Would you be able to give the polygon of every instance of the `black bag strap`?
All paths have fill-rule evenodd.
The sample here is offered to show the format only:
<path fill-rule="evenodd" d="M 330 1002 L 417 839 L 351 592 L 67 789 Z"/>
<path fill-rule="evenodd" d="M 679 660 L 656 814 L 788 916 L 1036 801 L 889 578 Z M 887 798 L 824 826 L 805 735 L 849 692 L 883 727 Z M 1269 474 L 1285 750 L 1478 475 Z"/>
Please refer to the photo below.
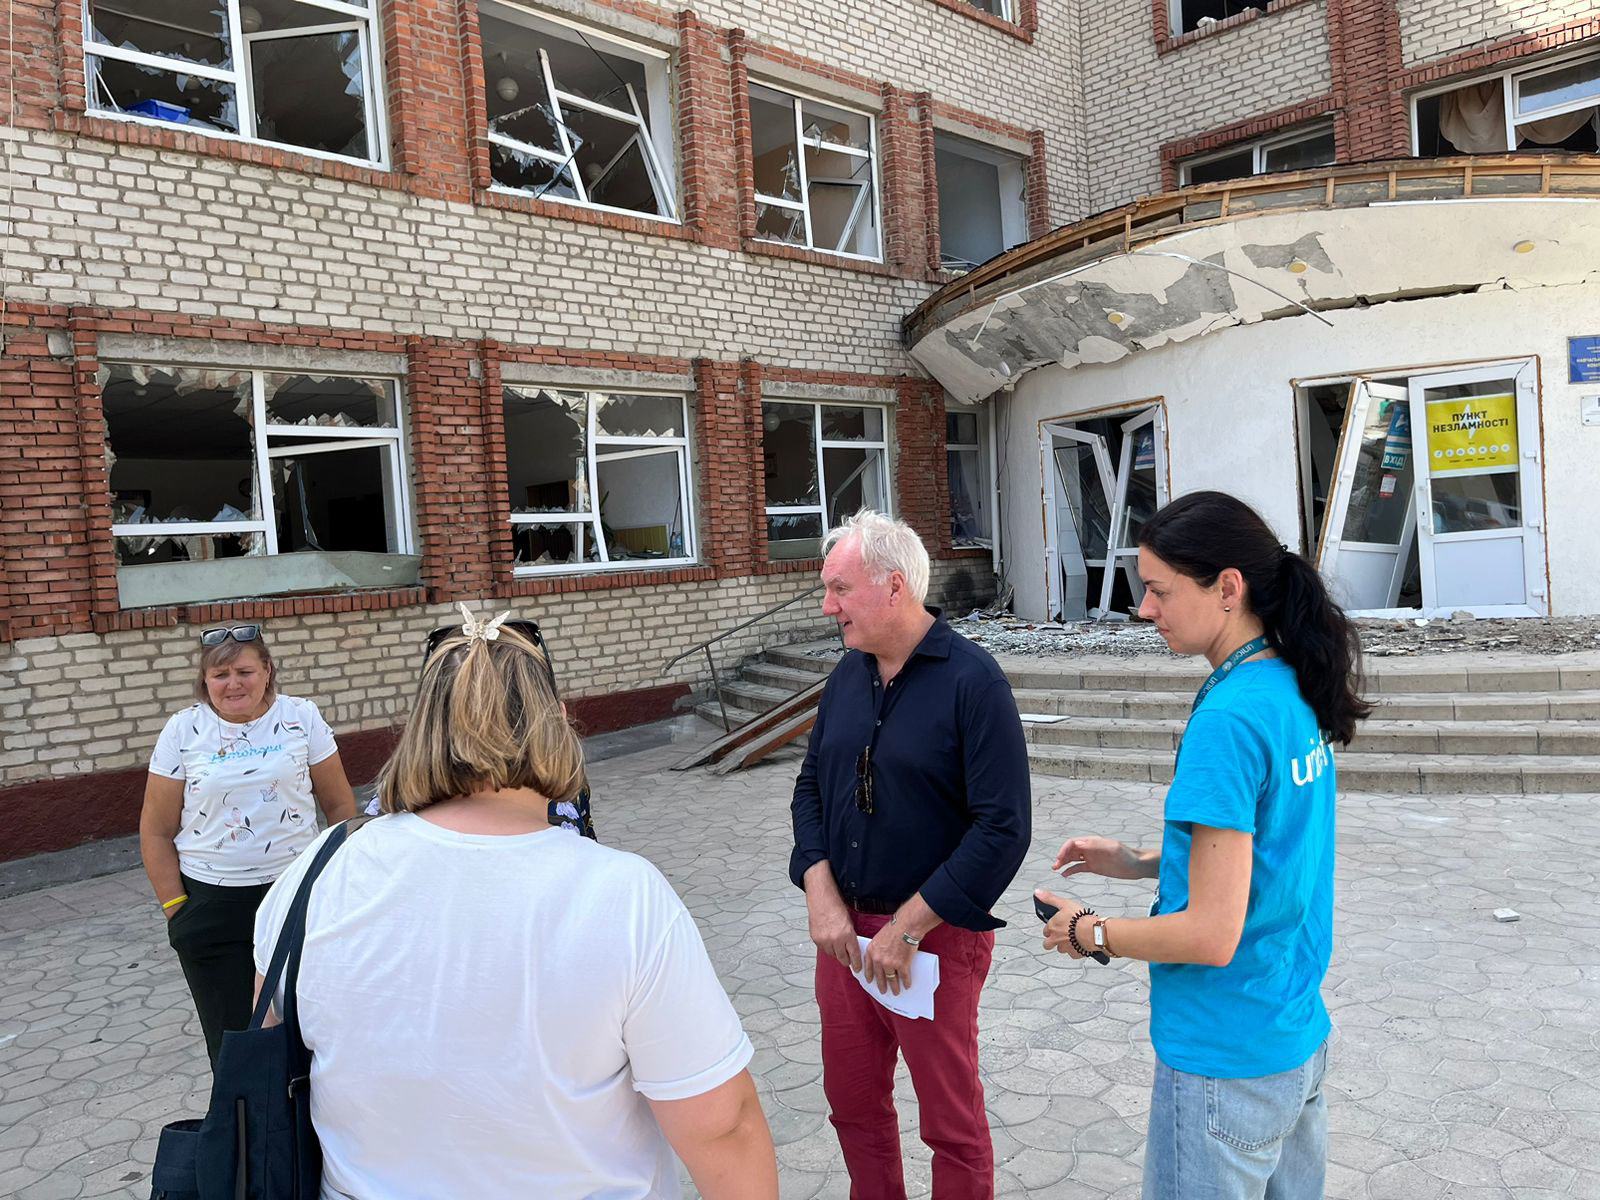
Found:
<path fill-rule="evenodd" d="M 368 816 L 358 816 L 337 825 L 320 848 L 316 857 L 300 882 L 280 930 L 248 1029 L 256 1030 L 261 1028 L 287 966 L 289 970 L 282 1019 L 294 1041 L 299 1042 L 299 1029 L 294 996 L 294 990 L 298 975 L 298 962 L 305 932 L 306 913 L 313 884 L 335 852 L 353 832 L 372 818 Z"/>

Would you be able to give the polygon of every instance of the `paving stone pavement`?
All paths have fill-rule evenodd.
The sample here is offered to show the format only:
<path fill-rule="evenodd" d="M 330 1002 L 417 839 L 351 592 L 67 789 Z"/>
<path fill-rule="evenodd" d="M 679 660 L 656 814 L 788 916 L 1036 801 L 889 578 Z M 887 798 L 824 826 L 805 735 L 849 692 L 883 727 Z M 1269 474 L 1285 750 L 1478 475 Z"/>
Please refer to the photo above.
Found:
<path fill-rule="evenodd" d="M 1341 798 L 1336 948 L 1325 991 L 1337 1028 L 1330 1061 L 1330 1198 L 1378 1200 L 1600 1198 L 1600 914 L 1594 854 L 1600 845 L 1600 795 L 1490 797 L 1349 795 Z M 140 872 L 124 872 L 0 901 L 0 1195 L 21 1200 L 146 1195 L 155 1135 L 164 1121 L 202 1111 L 209 1081 L 198 1024 Z M 981 1012 L 981 1061 L 996 1147 L 998 1194 L 1080 1200 L 1137 1197 L 1151 1066 L 1145 968 L 1123 961 L 1106 968 L 1041 953 L 1028 897 L 1064 836 L 1091 831 L 1146 844 L 1156 837 L 1161 790 L 1147 785 L 1040 778 L 1034 781 L 1036 842 L 1030 863 L 996 909 L 1005 918 Z M 797 761 L 794 751 L 731 778 L 665 771 L 686 749 L 682 743 L 606 760 L 594 768 L 596 824 L 604 841 L 651 857 L 684 895 L 757 1049 L 753 1066 L 776 1139 L 787 1200 L 847 1197 L 848 1187 L 821 1095 L 819 1042 L 802 900 L 787 882 L 788 798 Z M 929 1194 L 928 1152 L 916 1138 L 916 1102 L 902 1070 L 897 1091 L 911 1194 Z M 1147 900 L 1147 885 L 1088 880 L 1076 893 L 1108 912 L 1136 912 Z M 1494 908 L 1517 909 L 1519 923 L 1496 923 Z"/>

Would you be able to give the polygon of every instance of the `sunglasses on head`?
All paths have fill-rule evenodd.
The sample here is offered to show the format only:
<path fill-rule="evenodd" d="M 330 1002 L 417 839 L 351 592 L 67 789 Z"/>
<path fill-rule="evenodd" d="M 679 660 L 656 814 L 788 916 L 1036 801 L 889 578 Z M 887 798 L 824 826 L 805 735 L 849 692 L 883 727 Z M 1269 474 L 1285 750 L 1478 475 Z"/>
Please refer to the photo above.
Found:
<path fill-rule="evenodd" d="M 258 640 L 261 635 L 260 626 L 255 624 L 244 624 L 230 627 L 217 627 L 203 630 L 200 636 L 201 645 L 208 648 L 218 646 L 230 639 L 242 643 Z"/>
<path fill-rule="evenodd" d="M 500 628 L 514 631 L 541 650 L 549 672 L 552 690 L 557 692 L 553 656 L 536 622 L 524 619 L 507 619 Z M 461 633 L 461 625 L 456 624 L 437 627 L 427 635 L 424 651 L 424 662 L 428 660 L 445 640 Z"/>

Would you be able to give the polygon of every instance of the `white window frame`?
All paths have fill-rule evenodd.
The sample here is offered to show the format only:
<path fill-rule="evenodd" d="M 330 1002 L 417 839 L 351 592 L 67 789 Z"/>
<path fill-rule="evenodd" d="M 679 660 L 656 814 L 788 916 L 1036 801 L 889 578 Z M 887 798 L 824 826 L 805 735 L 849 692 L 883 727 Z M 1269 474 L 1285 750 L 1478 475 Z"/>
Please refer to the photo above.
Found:
<path fill-rule="evenodd" d="M 650 128 L 631 83 L 627 88 L 631 111 L 613 108 L 558 88 L 546 50 L 539 48 L 539 59 L 561 149 L 557 152 L 486 129 L 488 142 L 550 163 L 570 178 L 577 198 L 558 195 L 549 190 L 538 195 L 540 199 L 671 224 L 681 224 L 676 193 L 671 118 L 670 56 L 665 52 L 504 0 L 479 0 L 479 10 L 549 36 L 561 38 L 560 29 L 576 30 L 585 38 L 602 44 L 605 52 L 640 63 L 644 67 L 651 111 L 660 114 L 659 129 Z M 658 214 L 602 204 L 588 199 L 588 187 L 575 163 L 576 150 L 570 142 L 562 105 L 583 109 L 634 128 L 658 203 L 668 211 Z M 492 182 L 491 190 L 514 196 L 529 196 L 533 192 Z M 485 84 L 488 88 L 489 52 L 484 44 Z"/>
<path fill-rule="evenodd" d="M 994 446 L 994 403 L 988 403 L 981 408 L 947 405 L 946 414 L 973 415 L 979 440 L 971 443 L 947 441 L 947 498 L 949 491 L 948 481 L 949 473 L 948 466 L 950 452 L 975 451 L 979 467 L 979 477 L 976 484 L 986 504 L 986 512 L 990 529 L 987 537 L 959 543 L 955 542 L 954 529 L 950 530 L 952 544 L 959 547 L 973 546 L 991 549 L 994 545 L 997 512 L 995 479 L 993 474 Z"/>
<path fill-rule="evenodd" d="M 832 528 L 827 511 L 829 498 L 828 481 L 824 465 L 824 452 L 829 449 L 880 450 L 883 475 L 882 496 L 885 514 L 893 515 L 893 494 L 890 452 L 892 410 L 886 405 L 857 401 L 842 401 L 770 396 L 763 398 L 762 404 L 804 405 L 812 408 L 812 436 L 818 484 L 819 503 L 815 505 L 766 505 L 763 517 L 794 515 L 815 515 L 820 518 L 821 538 L 825 539 Z M 882 419 L 883 438 L 877 441 L 824 439 L 822 435 L 821 412 L 823 408 L 857 408 L 880 412 Z M 804 541 L 809 539 L 781 539 L 785 541 Z"/>
<path fill-rule="evenodd" d="M 289 367 L 240 368 L 119 359 L 106 361 L 105 366 L 139 366 L 158 371 L 223 370 L 250 376 L 252 410 L 251 417 L 253 470 L 261 517 L 241 522 L 152 522 L 111 525 L 113 539 L 253 533 L 263 537 L 265 558 L 279 555 L 270 465 L 270 459 L 369 447 L 389 447 L 387 488 L 394 500 L 385 518 L 394 556 L 416 553 L 408 483 L 403 393 L 400 379 L 390 375 Z M 266 377 L 271 376 L 345 378 L 387 383 L 393 388 L 396 424 L 387 426 L 315 426 L 269 423 L 266 396 Z M 307 444 L 297 444 L 280 439 L 307 439 Z M 106 445 L 114 451 L 108 434 Z"/>
<path fill-rule="evenodd" d="M 377 1 L 369 8 L 336 0 L 294 0 L 300 5 L 329 12 L 327 24 L 244 34 L 238 10 L 246 0 L 220 0 L 227 8 L 228 39 L 233 67 L 220 67 L 114 46 L 94 39 L 90 4 L 84 0 L 82 11 L 85 84 L 88 110 L 95 116 L 182 131 L 228 141 L 272 146 L 317 158 L 384 169 L 390 165 L 382 55 L 383 43 Z M 253 42 L 355 31 L 360 39 L 364 73 L 363 88 L 367 135 L 372 157 L 359 158 L 257 137 L 250 50 Z M 114 59 L 176 75 L 190 75 L 232 84 L 239 132 L 199 128 L 101 106 L 93 58 Z"/>
<path fill-rule="evenodd" d="M 1468 86 L 1479 85 L 1498 80 L 1501 84 L 1504 108 L 1507 150 L 1498 153 L 1517 152 L 1517 126 L 1585 108 L 1600 106 L 1600 97 L 1543 108 L 1527 114 L 1518 115 L 1521 87 L 1524 81 L 1586 61 L 1594 61 L 1600 70 L 1600 51 L 1589 49 L 1530 64 L 1494 72 L 1456 77 L 1443 84 L 1419 90 L 1411 95 L 1408 106 L 1411 130 L 1411 156 L 1420 157 L 1419 107 L 1422 101 Z"/>
<path fill-rule="evenodd" d="M 510 524 L 514 532 L 518 526 L 585 526 L 598 554 L 598 561 L 513 565 L 513 575 L 518 578 L 560 574 L 588 573 L 612 570 L 649 570 L 696 564 L 698 551 L 691 475 L 690 412 L 685 393 L 642 388 L 590 389 L 555 384 L 507 383 L 503 388 L 533 399 L 541 390 L 585 397 L 585 512 L 510 513 Z M 676 558 L 612 560 L 603 534 L 598 491 L 598 468 L 601 463 L 665 453 L 676 453 L 683 524 L 684 553 Z M 677 437 L 631 437 L 598 432 L 595 399 L 615 397 L 658 396 L 679 400 L 684 434 Z M 582 554 L 581 531 L 575 535 L 575 552 Z"/>
<path fill-rule="evenodd" d="M 1334 131 L 1332 120 L 1320 120 L 1313 123 L 1297 126 L 1288 132 L 1266 136 L 1250 141 L 1236 142 L 1218 150 L 1188 157 L 1178 162 L 1179 186 L 1189 186 L 1193 167 L 1237 155 L 1249 150 L 1252 154 L 1251 177 L 1266 174 L 1266 156 L 1271 150 L 1302 141 L 1309 141 Z M 1311 170 L 1320 168 L 1309 167 L 1300 169 Z"/>
<path fill-rule="evenodd" d="M 1018 20 L 1013 0 L 999 0 L 996 5 L 997 11 L 991 12 L 981 7 L 973 0 L 967 0 L 978 11 L 1015 24 Z"/>
<path fill-rule="evenodd" d="M 801 248 L 859 261 L 884 262 L 885 239 L 882 221 L 882 197 L 881 168 L 876 115 L 872 112 L 761 79 L 751 78 L 750 85 L 785 95 L 794 101 L 795 140 L 800 201 L 754 192 L 755 202 L 802 213 L 806 240 Z M 809 201 L 810 182 L 805 161 L 806 149 L 844 154 L 848 157 L 867 160 L 871 170 L 870 186 L 873 224 L 878 245 L 876 255 L 865 255 L 815 244 Z M 809 102 L 867 119 L 869 148 L 865 150 L 804 135 L 805 107 Z M 862 199 L 858 198 L 846 228 L 847 236 L 861 216 Z M 758 234 L 756 239 L 770 244 L 793 246 L 797 244 L 779 239 L 762 237 Z M 744 101 L 749 105 L 750 98 L 748 90 Z"/>

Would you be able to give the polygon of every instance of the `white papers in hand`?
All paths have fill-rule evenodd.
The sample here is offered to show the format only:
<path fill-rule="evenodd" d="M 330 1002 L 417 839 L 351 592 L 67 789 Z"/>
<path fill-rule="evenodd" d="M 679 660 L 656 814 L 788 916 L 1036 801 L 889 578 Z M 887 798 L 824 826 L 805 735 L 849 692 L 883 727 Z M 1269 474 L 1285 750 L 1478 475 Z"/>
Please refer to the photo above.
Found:
<path fill-rule="evenodd" d="M 877 984 L 869 983 L 862 972 L 852 972 L 869 996 L 897 1015 L 912 1019 L 922 1018 L 931 1020 L 934 1016 L 934 994 L 940 982 L 939 960 L 937 956 L 917 950 L 909 967 L 910 983 L 902 986 L 898 996 L 891 991 L 880 992 Z M 870 942 L 866 937 L 858 937 L 863 959 Z"/>

